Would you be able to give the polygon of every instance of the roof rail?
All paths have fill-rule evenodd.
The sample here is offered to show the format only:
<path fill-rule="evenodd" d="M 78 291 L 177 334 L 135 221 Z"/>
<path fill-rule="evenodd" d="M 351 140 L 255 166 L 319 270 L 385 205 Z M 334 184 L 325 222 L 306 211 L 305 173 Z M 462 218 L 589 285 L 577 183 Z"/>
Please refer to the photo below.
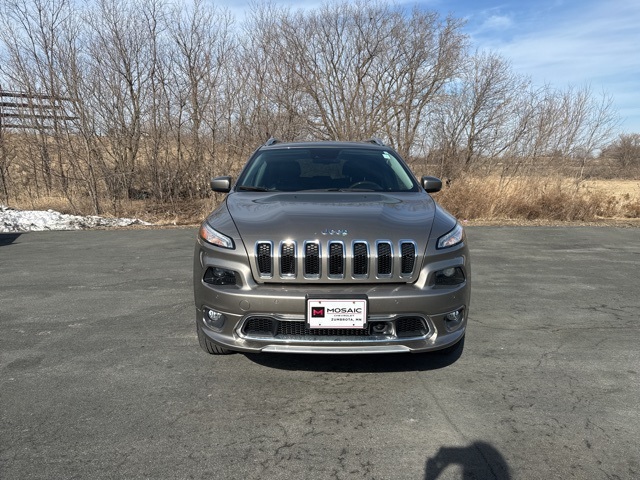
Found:
<path fill-rule="evenodd" d="M 281 143 L 279 142 L 281 141 L 273 137 L 272 137 L 263 145 L 266 146 L 270 146 L 277 143 Z"/>
<path fill-rule="evenodd" d="M 375 144 L 379 146 L 386 146 L 382 140 L 380 138 L 376 137 L 373 137 L 365 141 L 368 143 L 372 143 Z"/>

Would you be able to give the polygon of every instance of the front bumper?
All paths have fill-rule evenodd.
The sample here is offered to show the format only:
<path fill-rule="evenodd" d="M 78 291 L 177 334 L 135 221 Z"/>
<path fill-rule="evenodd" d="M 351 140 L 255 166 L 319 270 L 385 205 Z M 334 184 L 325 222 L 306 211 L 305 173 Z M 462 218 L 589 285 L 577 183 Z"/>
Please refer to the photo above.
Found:
<path fill-rule="evenodd" d="M 447 252 L 423 267 L 416 283 L 372 284 L 258 284 L 253 281 L 248 267 L 227 262 L 211 252 L 211 247 L 197 242 L 194 268 L 194 288 L 197 325 L 210 340 L 222 347 L 243 352 L 338 353 L 378 353 L 435 351 L 456 344 L 465 335 L 470 297 L 470 276 L 466 246 Z M 368 330 L 360 332 L 311 332 L 304 328 L 307 295 L 341 295 L 346 297 L 366 295 L 368 299 Z M 214 286 L 203 281 L 204 272 L 210 265 L 235 269 L 240 280 L 238 285 Z M 434 272 L 451 266 L 464 269 L 466 282 L 453 286 L 434 286 L 432 280 Z M 224 319 L 212 326 L 206 317 L 208 309 L 223 314 Z M 423 327 L 406 330 L 400 327 L 408 319 Z M 460 319 L 454 322 L 446 320 L 447 314 L 461 310 Z M 250 328 L 256 320 L 268 326 L 257 329 Z"/>
<path fill-rule="evenodd" d="M 413 314 L 410 318 L 422 318 L 426 330 L 413 336 L 399 336 L 393 333 L 373 334 L 363 334 L 357 337 L 331 333 L 326 335 L 318 336 L 301 334 L 297 335 L 265 334 L 245 333 L 246 322 L 257 317 L 265 319 L 265 315 L 233 316 L 225 313 L 226 320 L 220 329 L 207 327 L 202 310 L 197 309 L 196 320 L 202 330 L 214 343 L 231 350 L 246 352 L 323 353 L 331 354 L 364 353 L 423 352 L 442 349 L 454 344 L 461 340 L 465 333 L 467 319 L 466 314 L 453 331 L 447 331 L 444 325 L 443 315 L 430 316 Z M 393 325 L 397 318 L 404 319 L 402 315 L 392 316 L 377 315 L 368 317 L 369 322 Z M 298 319 L 286 318 L 282 316 L 272 316 L 275 322 L 284 322 L 299 323 L 304 321 L 302 316 Z"/>

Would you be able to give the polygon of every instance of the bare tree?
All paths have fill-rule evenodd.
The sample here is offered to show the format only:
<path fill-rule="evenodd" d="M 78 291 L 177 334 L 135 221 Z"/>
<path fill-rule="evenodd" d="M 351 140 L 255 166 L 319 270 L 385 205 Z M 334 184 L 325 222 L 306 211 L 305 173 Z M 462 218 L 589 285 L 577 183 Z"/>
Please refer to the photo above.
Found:
<path fill-rule="evenodd" d="M 11 164 L 15 157 L 15 153 L 14 150 L 5 139 L 5 133 L 0 119 L 0 191 L 2 200 L 5 204 L 9 202 L 9 178 L 10 180 L 9 169 Z"/>
<path fill-rule="evenodd" d="M 416 8 L 410 11 L 384 0 L 326 3 L 316 9 L 293 11 L 270 2 L 254 3 L 245 22 L 235 29 L 230 12 L 215 8 L 205 0 L 88 0 L 4 0 L 0 15 L 0 83 L 25 95 L 19 106 L 26 128 L 17 132 L 0 126 L 0 193 L 5 199 L 21 190 L 26 196 L 65 195 L 73 208 L 85 208 L 87 197 L 95 214 L 109 207 L 116 214 L 125 200 L 150 197 L 164 201 L 205 197 L 207 176 L 236 170 L 256 146 L 272 135 L 287 140 L 325 139 L 358 140 L 379 135 L 407 158 L 439 163 L 442 175 L 482 168 L 509 176 L 541 163 L 552 164 L 568 159 L 582 179 L 587 163 L 609 142 L 618 122 L 610 97 L 593 95 L 589 88 L 534 88 L 528 79 L 515 74 L 508 61 L 494 53 L 471 53 L 461 20 Z M 634 161 L 627 153 L 638 139 L 623 136 L 608 149 L 624 165 Z"/>
<path fill-rule="evenodd" d="M 220 121 L 219 107 L 222 100 L 222 91 L 230 70 L 231 51 L 234 45 L 231 36 L 232 19 L 227 12 L 208 8 L 202 0 L 196 0 L 191 7 L 175 6 L 166 23 L 172 46 L 170 47 L 172 73 L 169 86 L 172 95 L 180 111 L 184 113 L 184 120 L 177 123 L 177 160 L 182 177 L 179 181 L 186 187 L 185 191 L 199 191 L 198 184 L 205 185 L 206 172 L 211 168 L 216 154 L 216 136 Z"/>
<path fill-rule="evenodd" d="M 391 71 L 393 88 L 389 91 L 393 114 L 386 125 L 387 135 L 392 138 L 397 149 L 403 156 L 409 156 L 416 144 L 426 118 L 430 112 L 441 100 L 445 87 L 456 79 L 463 62 L 467 45 L 466 38 L 461 32 L 463 21 L 449 16 L 444 22 L 440 22 L 437 14 L 416 9 L 408 20 L 399 19 L 399 23 L 394 30 L 400 33 L 389 53 L 399 52 L 398 56 L 389 60 L 394 67 Z"/>
<path fill-rule="evenodd" d="M 159 0 L 147 0 L 137 3 L 120 0 L 98 0 L 96 10 L 91 12 L 87 19 L 89 29 L 90 75 L 94 81 L 94 88 L 91 93 L 102 147 L 111 162 L 111 172 L 104 172 L 107 186 L 115 210 L 120 199 L 135 197 L 135 177 L 141 138 L 144 110 L 149 104 L 150 83 L 155 71 L 154 57 L 151 52 L 153 43 L 152 36 L 158 33 L 147 24 L 148 13 L 159 8 Z"/>
<path fill-rule="evenodd" d="M 248 18 L 243 25 L 243 33 L 233 74 L 236 81 L 231 91 L 235 88 L 237 94 L 228 96 L 231 101 L 230 105 L 237 114 L 237 123 L 240 134 L 238 140 L 241 145 L 255 145 L 273 136 L 287 140 L 299 139 L 310 137 L 308 123 L 309 103 L 298 75 L 290 68 L 292 52 L 283 49 L 286 43 L 283 39 L 282 23 L 290 17 L 289 11 L 269 3 L 254 4 Z M 234 149 L 237 154 L 244 154 L 242 150 Z"/>
<path fill-rule="evenodd" d="M 69 198 L 67 174 L 67 167 L 64 161 L 62 139 L 65 128 L 64 101 L 63 87 L 58 74 L 60 67 L 56 53 L 56 46 L 60 37 L 66 30 L 66 25 L 71 12 L 69 0 L 7 0 L 5 14 L 0 17 L 0 36 L 6 48 L 6 60 L 3 64 L 2 71 L 10 80 L 10 84 L 16 89 L 27 94 L 23 98 L 25 117 L 29 122 L 22 125 L 30 128 L 35 135 L 27 137 L 37 145 L 39 163 L 34 163 L 34 181 L 37 185 L 41 177 L 47 193 L 51 193 L 52 188 L 60 187 Z"/>
<path fill-rule="evenodd" d="M 307 118 L 309 134 L 315 137 L 340 140 L 364 138 L 383 134 L 405 156 L 411 151 L 428 105 L 434 101 L 445 84 L 452 79 L 465 46 L 465 37 L 460 33 L 461 22 L 450 18 L 443 22 L 439 21 L 437 14 L 416 9 L 408 17 L 401 11 L 381 2 L 359 2 L 355 4 L 341 3 L 327 4 L 317 10 L 292 14 L 286 9 L 279 10 L 260 26 L 267 41 L 262 43 L 267 57 L 280 67 L 274 77 L 292 93 L 297 103 L 286 105 L 289 110 L 304 108 L 303 115 Z M 294 95 L 298 92 L 304 93 L 305 100 Z"/>
<path fill-rule="evenodd" d="M 441 98 L 433 110 L 433 135 L 436 140 L 435 156 L 441 165 L 441 170 L 447 175 L 455 175 L 457 171 L 467 171 L 481 164 L 491 165 L 495 160 L 505 155 L 514 155 L 518 144 L 529 129 L 531 111 L 522 100 L 529 88 L 528 80 L 514 73 L 507 61 L 495 53 L 477 53 L 465 61 L 456 80 L 447 85 Z"/>
<path fill-rule="evenodd" d="M 624 133 L 619 135 L 617 139 L 605 147 L 602 153 L 602 157 L 608 157 L 614 159 L 622 171 L 625 171 L 632 168 L 636 168 L 640 167 L 640 134 L 636 133 Z"/>

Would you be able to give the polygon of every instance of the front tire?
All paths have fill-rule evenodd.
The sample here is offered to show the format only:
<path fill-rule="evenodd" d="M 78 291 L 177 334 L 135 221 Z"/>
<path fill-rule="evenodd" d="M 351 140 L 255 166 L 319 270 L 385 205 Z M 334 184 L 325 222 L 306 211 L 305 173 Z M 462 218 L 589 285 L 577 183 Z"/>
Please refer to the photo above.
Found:
<path fill-rule="evenodd" d="M 207 353 L 213 355 L 225 355 L 234 353 L 232 350 L 222 347 L 216 344 L 210 340 L 202 330 L 202 328 L 197 324 L 197 333 L 200 345 L 203 350 Z"/>

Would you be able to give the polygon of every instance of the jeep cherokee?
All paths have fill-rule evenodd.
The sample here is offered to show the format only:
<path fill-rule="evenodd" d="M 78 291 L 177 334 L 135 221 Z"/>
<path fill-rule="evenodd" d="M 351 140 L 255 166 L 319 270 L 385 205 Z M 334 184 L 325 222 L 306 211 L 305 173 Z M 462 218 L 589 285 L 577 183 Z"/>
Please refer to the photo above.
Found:
<path fill-rule="evenodd" d="M 377 140 L 366 142 L 316 142 L 282 143 L 272 139 L 254 152 L 235 183 L 228 176 L 211 179 L 211 190 L 228 194 L 219 207 L 201 224 L 194 256 L 194 285 L 197 332 L 202 349 L 213 355 L 233 352 L 361 353 L 449 351 L 460 346 L 464 338 L 470 298 L 470 263 L 464 228 L 428 194 L 441 190 L 441 181 L 433 176 L 417 180 L 397 153 Z"/>

